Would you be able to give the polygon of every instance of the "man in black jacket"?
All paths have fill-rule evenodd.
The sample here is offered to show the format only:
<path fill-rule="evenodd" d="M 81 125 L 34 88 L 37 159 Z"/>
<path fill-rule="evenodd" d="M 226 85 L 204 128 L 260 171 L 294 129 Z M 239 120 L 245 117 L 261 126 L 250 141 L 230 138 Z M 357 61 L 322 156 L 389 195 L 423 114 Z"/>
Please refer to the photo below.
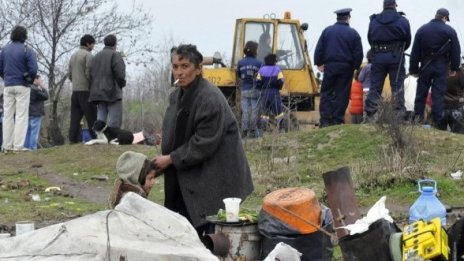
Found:
<path fill-rule="evenodd" d="M 116 52 L 117 38 L 113 35 L 109 35 L 104 38 L 105 48 L 96 54 L 91 63 L 91 85 L 89 101 L 97 104 L 97 120 L 106 122 L 109 127 L 113 127 L 120 128 L 122 121 L 122 88 L 126 86 L 125 71 L 125 64 L 120 53 Z"/>

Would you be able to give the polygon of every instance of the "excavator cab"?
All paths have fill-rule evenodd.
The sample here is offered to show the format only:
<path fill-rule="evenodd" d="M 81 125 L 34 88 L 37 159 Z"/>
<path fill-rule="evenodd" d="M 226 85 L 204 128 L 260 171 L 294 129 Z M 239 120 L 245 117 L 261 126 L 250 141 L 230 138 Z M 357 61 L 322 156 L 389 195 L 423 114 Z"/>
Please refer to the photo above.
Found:
<path fill-rule="evenodd" d="M 247 41 L 254 41 L 258 43 L 258 53 L 257 58 L 264 61 L 264 57 L 271 53 L 276 54 L 277 58 L 277 64 L 282 70 L 285 80 L 284 86 L 281 93 L 283 103 L 288 112 L 293 114 L 295 117 L 301 112 L 307 112 L 314 111 L 316 107 L 315 98 L 318 94 L 319 90 L 319 85 L 314 73 L 308 53 L 306 41 L 304 37 L 304 33 L 308 28 L 307 24 L 300 25 L 299 21 L 291 19 L 290 13 L 286 12 L 283 19 L 276 18 L 275 15 L 267 15 L 262 18 L 242 18 L 236 20 L 233 49 L 230 68 L 225 67 L 225 65 L 219 66 L 220 57 L 216 55 L 211 59 L 205 59 L 211 62 L 212 67 L 204 66 L 203 73 L 204 77 L 219 87 L 228 99 L 231 106 L 239 110 L 240 99 L 238 81 L 236 70 L 238 61 L 244 57 L 244 47 Z M 307 116 L 299 116 L 303 120 Z"/>

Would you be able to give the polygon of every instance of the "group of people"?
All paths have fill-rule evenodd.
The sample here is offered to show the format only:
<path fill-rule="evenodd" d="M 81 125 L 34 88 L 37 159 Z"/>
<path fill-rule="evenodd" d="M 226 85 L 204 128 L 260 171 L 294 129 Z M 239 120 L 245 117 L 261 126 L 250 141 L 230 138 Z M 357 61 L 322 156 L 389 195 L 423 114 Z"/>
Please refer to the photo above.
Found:
<path fill-rule="evenodd" d="M 37 57 L 33 49 L 26 44 L 27 36 L 27 30 L 22 26 L 17 26 L 12 29 L 9 43 L 2 47 L 0 54 L 0 76 L 4 81 L 4 87 L 0 97 L 0 144 L 3 152 L 37 150 L 42 118 L 45 114 L 44 101 L 48 100 L 48 91 L 42 78 L 38 73 Z M 77 143 L 81 141 L 81 121 L 84 116 L 90 129 L 96 120 L 106 122 L 108 126 L 120 128 L 122 123 L 122 89 L 126 86 L 125 73 L 125 63 L 120 53 L 116 52 L 117 40 L 115 35 L 109 35 L 104 38 L 105 47 L 93 57 L 91 53 L 96 42 L 93 36 L 86 34 L 80 40 L 80 47 L 72 56 L 69 63 L 69 78 L 72 82 L 71 111 L 69 134 L 69 143 Z M 96 137 L 95 133 L 90 130 L 91 139 Z"/>
<path fill-rule="evenodd" d="M 370 47 L 369 77 L 368 81 L 369 89 L 364 105 L 364 122 L 374 122 L 379 106 L 385 79 L 389 75 L 392 94 L 392 102 L 396 115 L 401 119 L 407 120 L 404 93 L 404 81 L 406 76 L 405 61 L 405 52 L 413 42 L 409 64 L 409 74 L 418 77 L 413 119 L 417 122 L 422 122 L 424 118 L 425 102 L 430 89 L 432 97 L 432 125 L 439 129 L 446 129 L 445 106 L 445 95 L 448 77 L 455 77 L 456 73 L 460 71 L 460 44 L 455 30 L 445 23 L 449 21 L 449 11 L 444 8 L 438 9 L 434 18 L 428 23 L 419 28 L 413 41 L 411 34 L 409 22 L 403 12 L 398 12 L 396 0 L 384 0 L 382 13 L 371 15 L 367 37 Z M 348 8 L 335 11 L 337 15 L 337 23 L 324 29 L 318 41 L 314 56 L 314 61 L 319 70 L 324 73 L 320 95 L 320 127 L 324 127 L 337 124 L 343 124 L 345 112 L 348 105 L 354 70 L 359 70 L 363 57 L 363 50 L 361 38 L 357 31 L 349 26 L 352 9 Z"/>
<path fill-rule="evenodd" d="M 125 63 L 120 53 L 116 51 L 117 45 L 117 40 L 116 36 L 111 34 L 106 36 L 103 41 L 105 47 L 93 57 L 91 53 L 94 48 L 96 41 L 92 35 L 86 34 L 80 40 L 80 47 L 71 57 L 69 64 L 69 78 L 72 83 L 71 108 L 71 112 L 69 132 L 69 142 L 72 144 L 81 142 L 81 121 L 85 117 L 90 133 L 92 139 L 96 138 L 95 132 L 90 129 L 94 126 L 95 121 L 98 120 L 106 123 L 108 127 L 121 128 L 123 111 L 122 104 L 122 99 L 123 89 L 126 85 L 126 72 Z"/>
<path fill-rule="evenodd" d="M 284 82 L 283 74 L 280 68 L 276 66 L 277 60 L 277 56 L 272 53 L 272 49 L 268 46 L 270 37 L 268 33 L 263 33 L 260 40 L 268 44 L 259 44 L 254 41 L 249 41 L 245 44 L 244 51 L 245 57 L 238 62 L 236 72 L 237 76 L 240 81 L 241 115 L 241 123 L 242 137 L 256 138 L 262 136 L 263 132 L 269 125 L 270 121 L 273 121 L 275 126 L 279 129 L 284 116 L 282 107 L 282 103 L 279 91 L 282 89 Z M 264 65 L 262 60 L 256 57 L 259 53 L 264 59 Z M 261 48 L 266 49 L 266 53 L 264 56 Z"/>
<path fill-rule="evenodd" d="M 110 207 L 116 207 L 124 194 L 130 191 L 147 198 L 156 177 L 164 175 L 165 206 L 187 218 L 201 235 L 212 231 L 213 227 L 206 217 L 215 214 L 223 205 L 222 198 L 237 197 L 244 200 L 253 190 L 253 185 L 250 168 L 242 145 L 240 131 L 236 118 L 222 92 L 215 86 L 202 77 L 203 56 L 194 45 L 186 44 L 172 48 L 171 53 L 172 70 L 177 88 L 169 95 L 169 104 L 164 118 L 162 134 L 161 154 L 150 160 L 144 155 L 136 152 L 128 151 L 121 155 L 116 166 L 118 177 L 110 203 Z M 122 89 L 125 85 L 125 67 L 121 57 L 115 50 L 117 38 L 111 35 L 104 38 L 105 48 L 94 57 L 90 55 L 95 43 L 94 37 L 85 34 L 81 40 L 81 48 L 72 56 L 69 66 L 69 77 L 73 84 L 72 103 L 72 121 L 77 122 L 83 115 L 91 122 L 95 103 L 97 107 L 97 120 L 109 118 L 108 125 L 117 126 L 121 124 L 121 103 Z M 17 98 L 9 97 L 15 94 L 27 100 L 34 89 L 29 86 L 29 81 L 22 72 L 28 72 L 29 76 L 35 79 L 38 90 L 43 84 L 37 74 L 37 64 L 34 52 L 24 44 L 26 29 L 19 27 L 13 30 L 11 43 L 3 48 L 0 61 L 0 75 L 5 81 L 5 119 L 3 128 L 6 132 L 4 146 L 5 150 L 24 148 L 24 140 L 15 139 L 14 148 L 11 144 L 11 130 L 8 124 L 12 121 L 20 130 L 19 126 L 26 111 L 23 107 L 26 103 L 19 103 Z M 21 75 L 11 73 L 12 61 L 21 69 Z M 11 113 L 10 98 L 20 108 Z M 16 38 L 18 31 L 23 33 L 20 41 Z M 73 141 L 77 141 L 77 134 L 72 135 Z"/>

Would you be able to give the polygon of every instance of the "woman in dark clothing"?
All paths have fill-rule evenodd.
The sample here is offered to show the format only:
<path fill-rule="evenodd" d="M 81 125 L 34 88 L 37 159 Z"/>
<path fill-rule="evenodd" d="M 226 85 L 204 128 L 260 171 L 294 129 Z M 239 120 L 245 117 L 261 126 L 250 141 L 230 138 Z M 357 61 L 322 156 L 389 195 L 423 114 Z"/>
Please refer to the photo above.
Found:
<path fill-rule="evenodd" d="M 238 197 L 243 200 L 253 191 L 253 186 L 249 167 L 242 144 L 236 119 L 224 96 L 218 88 L 207 81 L 201 75 L 203 58 L 194 45 L 180 45 L 172 51 L 171 56 L 172 69 L 175 81 L 179 87 L 169 96 L 169 105 L 164 116 L 162 139 L 162 154 L 152 159 L 158 173 L 164 172 L 165 180 L 165 206 L 170 209 L 179 213 L 187 218 L 197 230 L 200 235 L 208 228 L 206 217 L 217 213 L 219 209 L 224 207 L 222 199 L 230 197 Z"/>

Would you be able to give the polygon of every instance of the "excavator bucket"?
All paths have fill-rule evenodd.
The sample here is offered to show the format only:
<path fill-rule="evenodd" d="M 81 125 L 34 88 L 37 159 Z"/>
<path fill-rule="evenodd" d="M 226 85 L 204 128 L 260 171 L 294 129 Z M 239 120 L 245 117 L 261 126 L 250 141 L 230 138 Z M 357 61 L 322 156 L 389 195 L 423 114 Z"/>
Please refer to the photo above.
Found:
<path fill-rule="evenodd" d="M 356 220 L 360 218 L 360 212 L 357 205 L 357 201 L 349 169 L 347 166 L 336 170 L 327 172 L 323 174 L 323 178 L 328 199 L 328 204 L 333 214 L 335 227 L 344 226 L 355 223 Z M 342 237 L 350 233 L 344 229 L 336 229 L 338 238 Z"/>

